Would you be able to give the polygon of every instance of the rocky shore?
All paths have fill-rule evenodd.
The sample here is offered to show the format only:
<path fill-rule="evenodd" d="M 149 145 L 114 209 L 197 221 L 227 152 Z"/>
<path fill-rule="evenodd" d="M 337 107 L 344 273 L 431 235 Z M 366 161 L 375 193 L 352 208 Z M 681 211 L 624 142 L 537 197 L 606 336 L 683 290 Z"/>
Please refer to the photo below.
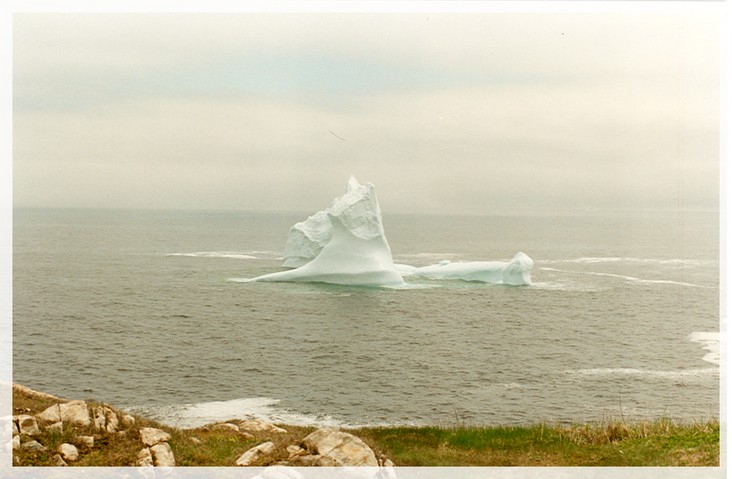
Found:
<path fill-rule="evenodd" d="M 377 453 L 360 438 L 345 431 L 331 428 L 309 430 L 303 438 L 282 427 L 256 418 L 235 419 L 209 425 L 180 434 L 180 430 L 162 425 L 150 426 L 150 421 L 127 414 L 109 405 L 77 400 L 66 400 L 14 384 L 12 396 L 38 400 L 32 408 L 13 405 L 12 428 L 12 447 L 15 465 L 20 465 L 20 455 L 45 458 L 46 465 L 59 466 L 71 466 L 84 463 L 84 457 L 99 453 L 100 449 L 119 446 L 134 447 L 135 451 L 128 451 L 129 462 L 126 466 L 153 467 L 172 467 L 178 465 L 175 448 L 188 450 L 204 443 L 206 437 L 231 438 L 234 444 L 241 444 L 242 449 L 230 466 L 319 466 L 336 467 L 365 466 L 383 469 L 393 468 L 393 462 Z M 36 404 L 52 403 L 40 410 Z M 173 434 L 177 434 L 176 442 L 171 446 Z"/>

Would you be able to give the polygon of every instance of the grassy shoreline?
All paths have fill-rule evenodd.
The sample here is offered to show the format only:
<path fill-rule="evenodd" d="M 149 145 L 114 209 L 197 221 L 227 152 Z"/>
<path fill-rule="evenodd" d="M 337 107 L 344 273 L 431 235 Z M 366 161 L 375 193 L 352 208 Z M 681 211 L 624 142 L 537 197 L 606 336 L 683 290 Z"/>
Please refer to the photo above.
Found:
<path fill-rule="evenodd" d="M 455 427 L 374 427 L 346 430 L 360 438 L 380 456 L 388 458 L 397 466 L 720 466 L 719 422 L 715 420 L 691 423 L 679 422 L 666 418 L 653 421 L 631 422 L 608 420 L 596 423 L 568 425 L 539 424 L 527 426 Z M 287 444 L 297 443 L 317 428 L 282 425 L 288 433 L 259 432 L 249 437 L 230 431 L 209 427 L 182 429 L 167 426 L 147 418 L 136 416 L 135 427 L 124 434 L 105 433 L 88 429 L 43 432 L 37 439 L 47 447 L 47 451 L 13 450 L 14 466 L 50 466 L 57 447 L 63 442 L 72 442 L 74 437 L 82 433 L 95 436 L 95 444 L 73 466 L 132 466 L 139 449 L 139 427 L 155 427 L 171 433 L 170 443 L 178 466 L 234 466 L 237 457 L 248 449 L 264 441 L 272 441 L 284 450 Z M 52 405 L 66 400 L 20 387 L 13 387 L 13 414 L 37 414 Z M 275 455 L 258 465 L 266 466 L 284 461 L 288 458 Z"/>

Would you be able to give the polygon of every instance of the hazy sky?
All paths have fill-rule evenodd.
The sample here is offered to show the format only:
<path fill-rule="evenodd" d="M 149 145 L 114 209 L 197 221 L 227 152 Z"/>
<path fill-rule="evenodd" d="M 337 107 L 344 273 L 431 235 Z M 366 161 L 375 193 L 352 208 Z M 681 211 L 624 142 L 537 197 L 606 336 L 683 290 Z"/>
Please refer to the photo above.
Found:
<path fill-rule="evenodd" d="M 15 14 L 13 42 L 13 192 L 15 206 L 320 210 L 342 191 L 350 174 L 375 184 L 384 212 L 492 213 L 517 208 L 717 208 L 719 195 L 720 17 L 712 12 L 655 13 L 424 13 L 78 14 Z"/>

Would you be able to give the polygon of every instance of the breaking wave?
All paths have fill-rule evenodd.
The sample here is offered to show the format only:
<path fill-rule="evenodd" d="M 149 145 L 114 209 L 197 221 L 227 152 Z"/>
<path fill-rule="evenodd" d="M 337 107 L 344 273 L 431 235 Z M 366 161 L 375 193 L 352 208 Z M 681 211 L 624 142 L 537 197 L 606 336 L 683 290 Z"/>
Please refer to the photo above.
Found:
<path fill-rule="evenodd" d="M 339 422 L 327 415 L 304 415 L 276 407 L 281 400 L 265 397 L 256 397 L 254 398 L 242 398 L 225 401 L 216 401 L 191 404 L 130 408 L 131 412 L 142 413 L 167 425 L 180 428 L 194 428 L 214 423 L 235 419 L 259 419 L 274 423 L 285 424 L 296 426 L 324 426 L 335 427 L 342 426 Z"/>

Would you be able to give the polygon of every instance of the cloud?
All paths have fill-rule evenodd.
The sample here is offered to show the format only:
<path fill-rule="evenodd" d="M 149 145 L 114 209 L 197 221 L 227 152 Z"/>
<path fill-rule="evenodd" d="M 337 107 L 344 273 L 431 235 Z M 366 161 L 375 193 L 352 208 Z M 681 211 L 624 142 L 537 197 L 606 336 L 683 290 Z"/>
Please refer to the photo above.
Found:
<path fill-rule="evenodd" d="M 716 207 L 718 195 L 719 33 L 715 17 L 688 15 L 429 15 L 425 14 L 93 15 L 18 15 L 14 35 L 14 193 L 17 205 L 278 209 L 318 209 L 339 192 L 349 173 L 376 184 L 383 204 L 395 211 L 475 212 L 514 207 L 676 207 L 681 197 L 686 207 Z"/>

